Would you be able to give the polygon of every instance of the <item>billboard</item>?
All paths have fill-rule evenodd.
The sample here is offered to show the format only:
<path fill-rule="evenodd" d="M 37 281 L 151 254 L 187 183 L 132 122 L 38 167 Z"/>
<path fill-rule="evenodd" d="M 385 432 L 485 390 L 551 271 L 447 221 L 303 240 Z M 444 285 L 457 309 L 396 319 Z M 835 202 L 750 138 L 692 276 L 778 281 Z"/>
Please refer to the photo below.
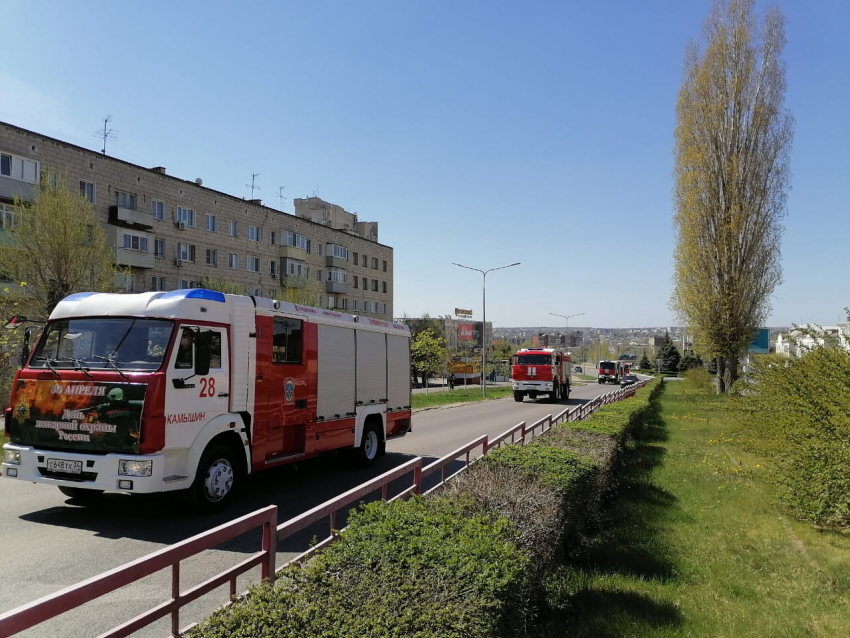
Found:
<path fill-rule="evenodd" d="M 472 341 L 474 337 L 474 328 L 473 324 L 465 323 L 461 324 L 458 324 L 458 341 Z"/>
<path fill-rule="evenodd" d="M 766 328 L 760 328 L 755 331 L 753 338 L 748 347 L 747 352 L 751 354 L 765 354 L 769 353 L 769 330 Z"/>
<path fill-rule="evenodd" d="M 136 383 L 115 383 L 105 382 L 20 379 L 15 388 L 9 430 L 12 443 L 73 451 L 125 452 L 135 454 L 139 453 L 140 422 L 147 385 Z"/>

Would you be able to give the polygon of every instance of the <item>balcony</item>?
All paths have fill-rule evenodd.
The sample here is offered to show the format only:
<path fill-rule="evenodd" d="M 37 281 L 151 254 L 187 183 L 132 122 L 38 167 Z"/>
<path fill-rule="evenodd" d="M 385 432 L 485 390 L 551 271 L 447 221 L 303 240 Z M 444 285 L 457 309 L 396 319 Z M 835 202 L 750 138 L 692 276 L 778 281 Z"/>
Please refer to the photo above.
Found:
<path fill-rule="evenodd" d="M 153 217 L 149 214 L 125 208 L 118 205 L 111 205 L 109 208 L 109 223 L 115 225 L 127 226 L 139 229 L 149 229 L 153 227 Z"/>
<path fill-rule="evenodd" d="M 280 248 L 279 257 L 282 259 L 288 259 L 305 260 L 307 255 L 306 250 L 292 246 L 282 246 Z"/>
<path fill-rule="evenodd" d="M 37 190 L 37 186 L 32 184 L 8 177 L 4 176 L 0 176 L 0 197 L 6 199 L 13 201 L 17 196 L 21 201 L 30 203 L 34 201 Z"/>
<path fill-rule="evenodd" d="M 347 283 L 342 282 L 330 281 L 326 281 L 326 292 L 331 293 L 347 293 Z"/>
<path fill-rule="evenodd" d="M 332 268 L 347 269 L 348 262 L 342 258 L 331 255 L 326 255 L 326 266 Z"/>
<path fill-rule="evenodd" d="M 121 266 L 125 266 L 148 269 L 154 269 L 154 254 L 151 252 L 143 252 L 136 250 L 122 248 L 116 248 L 116 253 L 115 264 Z"/>

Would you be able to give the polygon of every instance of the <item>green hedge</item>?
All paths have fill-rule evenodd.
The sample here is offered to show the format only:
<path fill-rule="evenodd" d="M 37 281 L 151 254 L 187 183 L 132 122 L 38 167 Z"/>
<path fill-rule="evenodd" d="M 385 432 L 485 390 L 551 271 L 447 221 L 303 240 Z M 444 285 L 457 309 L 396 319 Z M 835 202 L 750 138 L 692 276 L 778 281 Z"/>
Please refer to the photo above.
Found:
<path fill-rule="evenodd" d="M 253 589 L 250 599 L 219 611 L 193 632 L 193 636 L 208 638 L 242 637 L 265 638 L 290 636 L 339 638 L 386 637 L 496 637 L 515 633 L 526 621 L 525 602 L 521 599 L 531 567 L 528 555 L 515 546 L 515 528 L 504 518 L 470 512 L 470 503 L 458 498 L 416 498 L 403 502 L 369 504 L 351 516 L 348 528 L 339 540 L 306 565 L 289 567 L 275 586 L 264 585 Z"/>

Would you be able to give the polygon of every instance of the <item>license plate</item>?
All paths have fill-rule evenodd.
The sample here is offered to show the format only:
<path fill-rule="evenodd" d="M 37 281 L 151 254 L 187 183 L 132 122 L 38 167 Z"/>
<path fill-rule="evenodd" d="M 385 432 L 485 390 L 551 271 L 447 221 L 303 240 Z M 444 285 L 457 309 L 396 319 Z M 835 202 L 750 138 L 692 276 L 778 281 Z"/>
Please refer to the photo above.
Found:
<path fill-rule="evenodd" d="M 47 459 L 47 470 L 77 474 L 82 474 L 82 461 L 74 461 L 59 459 Z"/>

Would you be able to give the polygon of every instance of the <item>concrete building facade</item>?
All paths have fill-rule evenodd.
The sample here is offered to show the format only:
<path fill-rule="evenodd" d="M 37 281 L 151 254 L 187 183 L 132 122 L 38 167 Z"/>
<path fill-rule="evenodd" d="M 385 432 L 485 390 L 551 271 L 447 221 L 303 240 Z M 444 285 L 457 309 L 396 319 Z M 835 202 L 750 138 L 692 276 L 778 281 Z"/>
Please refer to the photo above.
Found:
<path fill-rule="evenodd" d="M 296 201 L 296 209 L 303 214 L 290 215 L 264 205 L 260 200 L 245 200 L 203 186 L 201 180 L 186 180 L 168 175 L 164 167 L 146 168 L 0 121 L 0 218 L 4 230 L 14 225 L 13 204 L 16 197 L 25 202 L 33 202 L 42 179 L 59 182 L 89 199 L 115 253 L 115 264 L 130 267 L 130 277 L 121 284 L 125 291 L 166 290 L 197 287 L 204 276 L 236 283 L 245 294 L 277 298 L 287 286 L 303 286 L 306 279 L 319 283 L 319 305 L 388 320 L 393 318 L 393 248 L 379 243 L 377 222 L 362 222 L 339 206 L 314 198 Z"/>

